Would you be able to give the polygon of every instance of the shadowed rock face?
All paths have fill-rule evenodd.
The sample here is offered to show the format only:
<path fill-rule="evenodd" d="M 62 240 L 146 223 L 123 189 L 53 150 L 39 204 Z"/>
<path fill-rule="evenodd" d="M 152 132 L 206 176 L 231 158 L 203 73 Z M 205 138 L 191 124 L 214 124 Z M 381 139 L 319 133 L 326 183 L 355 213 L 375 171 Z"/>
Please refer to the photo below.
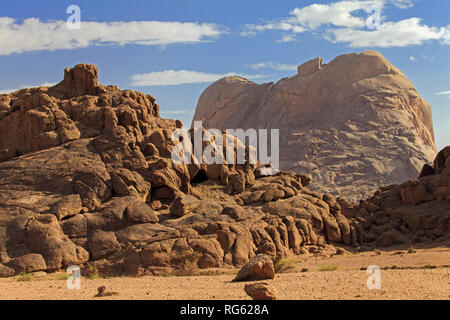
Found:
<path fill-rule="evenodd" d="M 328 64 L 324 65 L 321 58 L 314 59 L 300 66 L 297 75 L 283 79 L 275 83 L 257 84 L 240 77 L 229 77 L 221 79 L 207 88 L 199 99 L 193 120 L 202 120 L 205 128 L 231 129 L 236 128 L 280 128 L 280 162 L 282 170 L 292 170 L 298 173 L 311 173 L 313 177 L 312 188 L 329 192 L 355 201 L 368 196 L 380 186 L 400 182 L 417 176 L 423 164 L 431 162 L 436 155 L 430 106 L 420 96 L 414 87 L 401 71 L 394 67 L 380 53 L 369 51 L 359 54 L 348 54 L 337 57 Z"/>
<path fill-rule="evenodd" d="M 355 207 L 331 195 L 308 190 L 309 176 L 283 171 L 274 176 L 262 177 L 259 165 L 177 164 L 170 159 L 175 144 L 171 139 L 171 133 L 182 125 L 178 122 L 161 118 L 154 98 L 149 95 L 99 84 L 96 66 L 84 64 L 66 70 L 64 80 L 56 86 L 25 89 L 0 97 L 0 276 L 10 276 L 18 272 L 55 271 L 74 264 L 84 267 L 94 263 L 102 275 L 140 274 L 159 274 L 181 269 L 193 262 L 199 267 L 242 266 L 260 252 L 271 257 L 336 251 L 330 243 L 358 246 L 388 245 L 400 242 L 425 241 L 448 237 L 450 188 L 449 184 L 450 152 L 446 149 L 439 154 L 434 165 L 423 170 L 422 178 L 379 192 L 374 198 Z M 388 229 L 378 227 L 384 220 Z M 213 141 L 204 141 L 205 150 Z M 413 205 L 415 216 L 409 215 Z M 236 77 L 237 82 L 246 81 Z"/>

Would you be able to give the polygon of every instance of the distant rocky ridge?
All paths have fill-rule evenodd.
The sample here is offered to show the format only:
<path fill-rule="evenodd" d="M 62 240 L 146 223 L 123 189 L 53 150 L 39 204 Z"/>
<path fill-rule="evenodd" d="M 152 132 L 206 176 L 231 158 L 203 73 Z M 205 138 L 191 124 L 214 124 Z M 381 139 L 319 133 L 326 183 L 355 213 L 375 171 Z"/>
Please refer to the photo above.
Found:
<path fill-rule="evenodd" d="M 11 276 L 20 272 L 57 271 L 74 264 L 82 267 L 84 276 L 89 269 L 98 269 L 101 275 L 159 275 L 182 269 L 186 261 L 194 261 L 199 268 L 243 265 L 258 253 L 276 256 L 331 254 L 336 252 L 335 245 L 370 248 L 399 243 L 408 244 L 417 241 L 444 241 L 449 238 L 450 178 L 450 153 L 447 147 L 439 154 L 434 165 L 425 167 L 421 179 L 383 189 L 366 201 L 353 205 L 340 198 L 307 189 L 311 177 L 290 172 L 281 172 L 274 176 L 262 177 L 260 165 L 235 165 L 175 164 L 170 157 L 175 144 L 171 139 L 171 132 L 183 125 L 178 121 L 162 119 L 159 115 L 159 107 L 152 96 L 98 83 L 97 68 L 92 65 L 82 64 L 66 70 L 64 80 L 56 86 L 26 89 L 0 96 L 0 276 Z"/>
<path fill-rule="evenodd" d="M 231 129 L 236 128 L 280 128 L 280 164 L 282 170 L 292 170 L 300 174 L 310 173 L 313 177 L 312 189 L 324 191 L 356 201 L 367 197 L 380 186 L 396 183 L 418 176 L 423 164 L 432 162 L 436 154 L 433 131 L 431 108 L 401 71 L 394 67 L 380 53 L 368 51 L 360 54 L 347 54 L 337 57 L 328 64 L 323 64 L 320 57 L 305 63 L 298 68 L 298 74 L 274 83 L 257 84 L 241 77 L 226 77 L 209 86 L 199 99 L 193 120 L 201 120 L 205 128 Z"/>

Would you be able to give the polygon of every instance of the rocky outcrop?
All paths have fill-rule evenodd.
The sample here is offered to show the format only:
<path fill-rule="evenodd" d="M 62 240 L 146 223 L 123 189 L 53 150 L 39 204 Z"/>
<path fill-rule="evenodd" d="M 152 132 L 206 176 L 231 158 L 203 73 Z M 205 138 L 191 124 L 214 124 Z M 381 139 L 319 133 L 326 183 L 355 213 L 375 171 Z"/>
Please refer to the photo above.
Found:
<path fill-rule="evenodd" d="M 435 238 L 448 236 L 448 154 L 446 150 L 439 154 L 433 168 L 424 171 L 419 183 L 413 182 L 394 188 L 371 205 L 352 206 L 341 199 L 308 189 L 311 177 L 283 171 L 273 176 L 263 176 L 261 165 L 186 164 L 173 162 L 170 154 L 179 144 L 171 139 L 172 132 L 181 126 L 179 121 L 161 119 L 154 97 L 141 93 L 98 84 L 96 66 L 80 65 L 67 71 L 63 82 L 51 88 L 24 89 L 8 95 L 0 95 L 2 107 L 0 114 L 0 147 L 3 157 L 0 161 L 0 276 L 9 276 L 22 272 L 57 271 L 72 265 L 80 265 L 86 271 L 95 267 L 103 275 L 123 275 L 162 274 L 192 263 L 201 268 L 229 266 L 241 267 L 260 254 L 266 254 L 269 266 L 271 258 L 311 252 L 319 253 L 335 244 L 354 246 L 396 243 L 398 233 L 379 226 L 392 213 L 389 208 L 418 208 L 419 221 L 405 215 L 405 223 L 392 226 L 408 241 L 415 241 L 409 230 L 425 231 L 420 241 L 429 239 L 425 226 L 436 229 Z M 204 141 L 204 149 L 214 145 L 214 140 Z M 424 208 L 430 210 L 430 218 L 423 216 Z M 390 231 L 380 239 L 375 236 Z"/>
<path fill-rule="evenodd" d="M 434 167 L 427 166 L 433 170 L 428 175 L 422 176 L 417 179 L 407 181 L 401 184 L 388 186 L 377 190 L 373 196 L 361 202 L 357 205 L 349 205 L 341 201 L 343 215 L 354 221 L 362 236 L 361 241 L 367 243 L 372 243 L 372 246 L 385 247 L 397 244 L 410 244 L 443 240 L 448 238 L 450 230 L 450 146 L 439 152 L 434 162 Z"/>
<path fill-rule="evenodd" d="M 231 129 L 238 128 L 255 128 L 280 129 L 280 165 L 282 170 L 291 170 L 301 174 L 312 174 L 313 180 L 311 188 L 356 201 L 369 196 L 380 186 L 399 183 L 417 176 L 424 163 L 430 163 L 436 155 L 430 106 L 420 95 L 403 73 L 392 65 L 378 52 L 368 51 L 360 54 L 346 54 L 336 58 L 326 65 L 318 58 L 305 63 L 298 68 L 298 74 L 274 83 L 257 84 L 240 77 L 225 77 L 210 86 L 201 94 L 193 120 L 201 120 L 205 128 Z"/>
<path fill-rule="evenodd" d="M 294 196 L 306 186 L 307 177 L 286 173 L 256 181 L 261 175 L 256 165 L 234 165 L 176 164 L 170 157 L 176 142 L 171 140 L 172 132 L 182 125 L 177 121 L 159 118 L 159 107 L 150 95 L 99 84 L 97 67 L 84 64 L 65 70 L 64 80 L 55 86 L 19 90 L 9 95 L 0 95 L 0 260 L 3 275 L 9 275 L 12 269 L 16 272 L 55 271 L 71 265 L 83 265 L 94 262 L 102 272 L 110 274 L 136 274 L 144 272 L 157 272 L 162 268 L 177 267 L 191 252 L 198 253 L 198 266 L 243 265 L 259 252 L 267 252 L 272 255 L 289 253 L 289 245 L 277 230 L 287 230 L 279 217 L 268 218 L 256 205 Z M 221 200 L 215 202 L 204 195 L 194 184 L 211 178 L 219 185 L 208 192 L 220 195 Z"/>

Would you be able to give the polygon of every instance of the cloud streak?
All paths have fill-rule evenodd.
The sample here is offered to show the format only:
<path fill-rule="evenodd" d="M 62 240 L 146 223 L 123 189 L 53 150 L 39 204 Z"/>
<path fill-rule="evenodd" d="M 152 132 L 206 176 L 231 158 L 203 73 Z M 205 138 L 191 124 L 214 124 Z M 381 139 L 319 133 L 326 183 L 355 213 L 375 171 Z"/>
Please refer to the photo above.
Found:
<path fill-rule="evenodd" d="M 399 8 L 404 9 L 410 8 L 414 6 L 414 2 L 417 0 L 391 0 L 390 2 L 395 6 Z"/>
<path fill-rule="evenodd" d="M 16 91 L 19 89 L 0 89 L 0 94 L 8 94 Z"/>
<path fill-rule="evenodd" d="M 286 64 L 276 63 L 270 61 L 268 62 L 261 62 L 256 64 L 246 65 L 246 67 L 249 67 L 255 70 L 262 69 L 271 69 L 279 71 L 292 71 L 297 70 L 297 65 Z"/>
<path fill-rule="evenodd" d="M 0 89 L 0 94 L 7 94 L 12 93 L 19 90 L 26 88 L 41 87 L 51 87 L 57 84 L 58 83 L 47 82 L 45 82 L 39 85 L 25 85 L 21 84 L 19 88 L 9 89 Z"/>
<path fill-rule="evenodd" d="M 186 70 L 163 70 L 165 71 L 160 71 L 143 74 L 136 74 L 131 77 L 132 82 L 131 82 L 130 86 L 142 87 L 145 86 L 165 86 L 186 84 L 201 83 L 213 82 L 227 76 L 236 76 L 237 74 L 233 72 L 222 74 L 209 73 Z M 264 75 L 242 75 L 243 77 L 256 80 L 266 78 Z"/>
<path fill-rule="evenodd" d="M 175 43 L 190 44 L 214 40 L 227 31 L 220 29 L 216 24 L 206 23 L 176 22 L 147 21 L 111 22 L 81 22 L 81 29 L 68 29 L 64 20 L 42 22 L 37 18 L 29 18 L 18 24 L 15 18 L 5 17 L 0 17 L 0 55 L 9 55 L 13 53 L 19 53 L 44 50 L 51 51 L 65 49 L 78 49 L 96 45 L 117 45 L 122 46 L 130 44 L 147 45 L 158 45 L 162 46 Z"/>
<path fill-rule="evenodd" d="M 192 114 L 196 111 L 194 110 L 170 110 L 166 111 L 160 111 L 161 114 L 172 114 L 183 115 Z"/>

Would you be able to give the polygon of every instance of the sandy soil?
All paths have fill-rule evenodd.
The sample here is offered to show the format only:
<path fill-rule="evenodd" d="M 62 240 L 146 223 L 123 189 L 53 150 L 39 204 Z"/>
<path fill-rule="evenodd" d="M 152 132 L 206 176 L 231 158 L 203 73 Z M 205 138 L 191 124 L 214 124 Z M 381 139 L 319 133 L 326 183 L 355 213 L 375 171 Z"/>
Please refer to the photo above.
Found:
<path fill-rule="evenodd" d="M 450 249 L 447 245 L 442 247 L 418 249 L 416 253 L 408 253 L 404 250 L 400 251 L 366 252 L 357 254 L 347 253 L 329 258 L 313 257 L 292 261 L 290 272 L 277 274 L 274 280 L 268 280 L 276 288 L 280 299 L 445 299 L 450 300 Z M 29 281 L 17 281 L 17 277 L 4 279 L 0 279 L 0 299 L 71 299 L 137 299 L 141 300 L 178 299 L 194 300 L 199 299 L 249 299 L 243 289 L 245 283 L 232 283 L 233 275 L 174 277 L 146 277 L 134 278 L 126 277 L 90 280 L 85 278 L 81 278 L 81 290 L 68 290 L 65 280 L 57 280 L 62 274 L 37 274 Z M 370 265 L 378 265 L 381 269 L 381 289 L 369 290 L 366 285 L 368 275 L 365 269 Z M 94 298 L 99 286 L 106 286 L 107 290 L 118 292 L 117 296 Z M 324 269 L 338 269 L 331 271 L 318 271 Z"/>

